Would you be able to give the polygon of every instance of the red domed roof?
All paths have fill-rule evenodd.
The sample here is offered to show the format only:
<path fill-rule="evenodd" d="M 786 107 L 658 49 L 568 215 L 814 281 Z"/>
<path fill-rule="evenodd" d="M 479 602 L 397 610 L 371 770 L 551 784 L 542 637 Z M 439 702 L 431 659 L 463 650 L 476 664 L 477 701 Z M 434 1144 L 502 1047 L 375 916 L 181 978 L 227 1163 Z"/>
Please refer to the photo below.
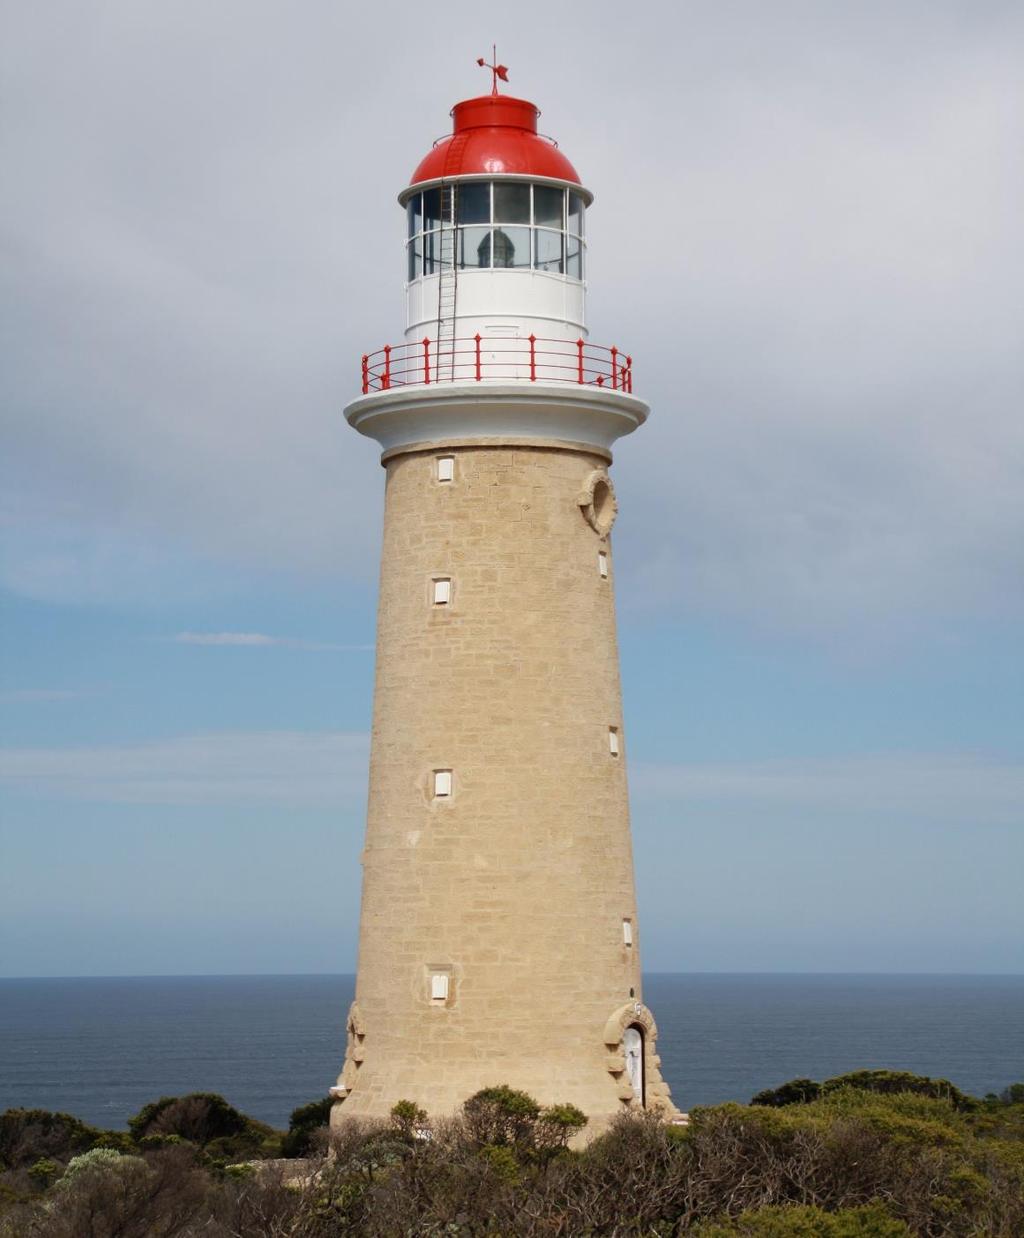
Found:
<path fill-rule="evenodd" d="M 580 178 L 570 162 L 551 141 L 536 134 L 539 109 L 531 102 L 493 93 L 455 104 L 453 134 L 437 143 L 416 168 L 409 184 L 473 174 L 518 175 L 546 177 L 580 184 Z"/>

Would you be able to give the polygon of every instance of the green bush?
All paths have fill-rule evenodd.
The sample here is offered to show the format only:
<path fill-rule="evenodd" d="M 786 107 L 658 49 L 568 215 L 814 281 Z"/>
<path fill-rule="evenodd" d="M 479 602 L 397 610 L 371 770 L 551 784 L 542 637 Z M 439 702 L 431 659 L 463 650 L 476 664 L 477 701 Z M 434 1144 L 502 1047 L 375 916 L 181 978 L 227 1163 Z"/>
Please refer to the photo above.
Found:
<path fill-rule="evenodd" d="M 821 1084 L 811 1079 L 799 1078 L 790 1081 L 777 1088 L 764 1090 L 756 1094 L 751 1101 L 752 1105 L 780 1107 L 797 1103 L 804 1103 L 816 1099 L 821 1093 Z"/>
<path fill-rule="evenodd" d="M 831 1092 L 854 1088 L 858 1090 L 888 1095 L 911 1093 L 950 1101 L 957 1109 L 966 1110 L 976 1108 L 979 1103 L 965 1094 L 948 1080 L 921 1076 L 908 1072 L 880 1070 L 862 1070 L 827 1079 L 822 1084 L 807 1078 L 794 1079 L 778 1087 L 757 1093 L 751 1100 L 752 1105 L 777 1107 L 809 1103 Z"/>
<path fill-rule="evenodd" d="M 10 1109 L 0 1115 L 0 1165 L 13 1169 L 26 1167 L 45 1157 L 51 1157 L 64 1162 L 81 1152 L 86 1151 L 112 1132 L 106 1132 L 90 1126 L 69 1114 L 38 1109 Z"/>
<path fill-rule="evenodd" d="M 281 1142 L 281 1156 L 288 1158 L 307 1157 L 314 1149 L 314 1138 L 318 1132 L 328 1125 L 333 1102 L 329 1096 L 295 1108 L 291 1113 L 288 1130 Z"/>
<path fill-rule="evenodd" d="M 237 1160 L 276 1157 L 281 1152 L 281 1136 L 269 1126 L 246 1116 L 232 1106 L 218 1093 L 192 1093 L 181 1097 L 164 1097 L 143 1107 L 127 1124 L 136 1146 L 155 1138 L 165 1140 L 173 1136 L 202 1148 L 212 1161 L 224 1163 Z"/>
<path fill-rule="evenodd" d="M 879 1206 L 870 1206 L 830 1213 L 815 1207 L 772 1207 L 745 1212 L 732 1221 L 699 1226 L 692 1232 L 700 1238 L 913 1238 L 912 1231 Z"/>

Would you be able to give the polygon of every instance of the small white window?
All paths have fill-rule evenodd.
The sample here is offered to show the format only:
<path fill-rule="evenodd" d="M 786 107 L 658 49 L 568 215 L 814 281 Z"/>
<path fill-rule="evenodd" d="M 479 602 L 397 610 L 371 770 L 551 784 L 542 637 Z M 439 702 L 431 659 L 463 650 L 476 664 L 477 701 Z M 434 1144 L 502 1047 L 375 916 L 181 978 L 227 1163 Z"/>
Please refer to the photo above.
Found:
<path fill-rule="evenodd" d="M 631 948 L 633 944 L 633 932 L 631 920 L 625 918 L 622 923 L 624 945 Z"/>
<path fill-rule="evenodd" d="M 435 798 L 439 798 L 450 797 L 452 789 L 452 770 L 436 770 L 434 773 L 434 794 Z"/>
<path fill-rule="evenodd" d="M 440 482 L 452 482 L 454 477 L 454 457 L 448 456 L 442 456 L 437 459 L 437 480 Z"/>
<path fill-rule="evenodd" d="M 447 1002 L 449 990 L 449 975 L 442 973 L 434 973 L 431 977 L 431 999 L 435 1001 Z"/>
<path fill-rule="evenodd" d="M 615 728 L 609 728 L 608 739 L 609 737 L 609 748 L 610 754 L 614 757 L 618 757 L 620 753 L 619 738 L 618 730 Z"/>
<path fill-rule="evenodd" d="M 443 605 L 449 605 L 451 598 L 451 578 L 435 578 L 433 581 L 433 603 L 438 606 Z"/>
<path fill-rule="evenodd" d="M 598 564 L 600 577 L 607 580 L 609 574 L 608 565 L 608 555 L 604 552 L 598 552 Z"/>

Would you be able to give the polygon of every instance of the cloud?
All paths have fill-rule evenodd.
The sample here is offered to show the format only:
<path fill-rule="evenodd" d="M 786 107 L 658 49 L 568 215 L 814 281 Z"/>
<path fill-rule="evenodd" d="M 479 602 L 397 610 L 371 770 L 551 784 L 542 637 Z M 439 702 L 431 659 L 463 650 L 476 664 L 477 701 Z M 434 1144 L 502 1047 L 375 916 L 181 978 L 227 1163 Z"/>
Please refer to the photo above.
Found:
<path fill-rule="evenodd" d="M 636 359 L 637 390 L 655 409 L 649 424 L 617 449 L 619 580 L 630 598 L 666 615 L 707 614 L 858 639 L 878 628 L 922 635 L 955 619 L 1024 613 L 1024 353 L 1018 341 L 1024 254 L 1018 235 L 1024 168 L 1017 156 L 1024 89 L 1017 64 L 1024 14 L 1016 5 L 810 6 L 800 3 L 646 7 L 624 31 L 608 0 L 591 7 L 591 22 L 526 0 L 520 30 L 543 21 L 549 40 L 508 33 L 515 91 L 531 96 L 597 196 L 589 224 L 589 320 L 595 341 L 623 345 Z M 8 552 L 2 580 L 28 596 L 75 603 L 216 593 L 227 579 L 281 574 L 373 580 L 382 493 L 376 447 L 345 427 L 339 409 L 356 391 L 359 354 L 402 333 L 400 215 L 393 196 L 446 120 L 451 101 L 475 90 L 471 49 L 438 38 L 425 77 L 420 33 L 392 38 L 384 78 L 362 56 L 383 22 L 411 32 L 401 4 L 360 10 L 312 0 L 299 23 L 285 8 L 227 0 L 216 6 L 57 5 L 13 7 L 0 56 L 6 91 L 4 244 L 6 472 Z M 459 0 L 454 24 L 469 29 L 477 11 Z"/>
<path fill-rule="evenodd" d="M 235 732 L 187 736 L 134 744 L 60 748 L 19 748 L 0 751 L 0 781 L 10 790 L 51 799 L 117 803 L 193 805 L 274 800 L 299 804 L 336 804 L 366 796 L 368 736 L 351 732 L 308 733 L 286 732 Z"/>
<path fill-rule="evenodd" d="M 204 646 L 269 647 L 283 647 L 314 651 L 330 651 L 361 652 L 372 651 L 376 647 L 371 644 L 342 644 L 319 642 L 287 637 L 276 637 L 259 633 L 228 632 L 204 633 L 185 631 L 178 634 L 172 638 L 175 643 Z"/>

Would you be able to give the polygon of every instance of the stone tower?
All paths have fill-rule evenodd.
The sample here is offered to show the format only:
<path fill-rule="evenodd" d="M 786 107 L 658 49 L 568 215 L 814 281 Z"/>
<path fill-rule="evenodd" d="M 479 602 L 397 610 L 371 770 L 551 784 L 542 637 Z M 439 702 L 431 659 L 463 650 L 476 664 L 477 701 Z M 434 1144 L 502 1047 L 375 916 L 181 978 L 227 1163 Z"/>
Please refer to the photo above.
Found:
<path fill-rule="evenodd" d="M 434 1116 L 452 1112 L 474 1091 L 502 1082 L 527 1091 L 543 1103 L 572 1102 L 588 1114 L 592 1133 L 627 1106 L 675 1111 L 660 1073 L 654 1018 L 643 1003 L 613 591 L 611 444 L 644 423 L 649 408 L 633 394 L 632 357 L 589 341 L 585 319 L 585 214 L 593 199 L 558 146 L 537 134 L 537 107 L 496 92 L 455 104 L 453 133 L 432 147 L 398 197 L 407 214 L 405 341 L 362 357 L 362 394 L 345 409 L 350 425 L 380 442 L 387 477 L 357 985 L 332 1120 L 386 1115 L 398 1099 L 414 1100 Z"/>

